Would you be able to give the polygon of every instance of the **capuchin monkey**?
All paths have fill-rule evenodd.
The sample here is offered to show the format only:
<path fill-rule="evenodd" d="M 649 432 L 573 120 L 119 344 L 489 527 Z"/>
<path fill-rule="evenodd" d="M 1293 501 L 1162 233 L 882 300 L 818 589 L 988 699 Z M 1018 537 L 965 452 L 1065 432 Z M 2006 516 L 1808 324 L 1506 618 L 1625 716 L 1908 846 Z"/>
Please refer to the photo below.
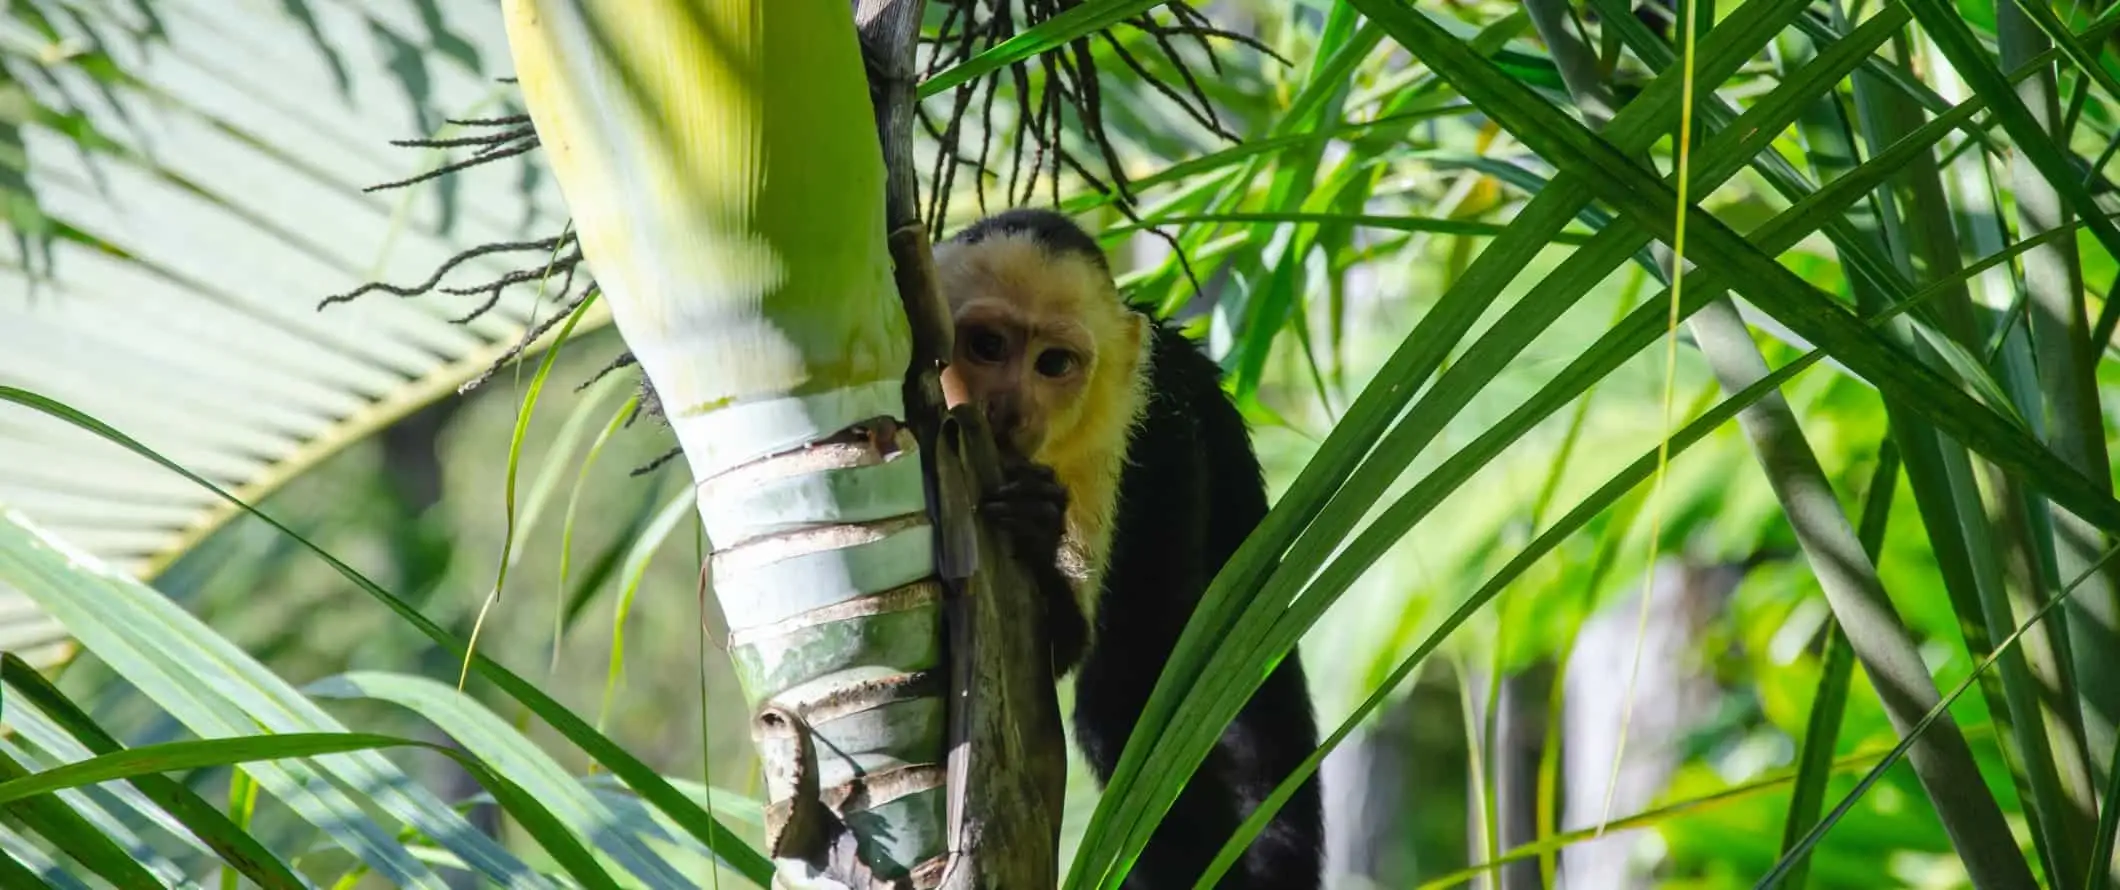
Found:
<path fill-rule="evenodd" d="M 1101 788 L 1107 781 L 1177 641 L 1211 580 L 1269 509 L 1264 482 L 1244 421 L 1220 384 L 1220 369 L 1191 340 L 1119 298 L 1106 258 L 1095 240 L 1059 213 L 1018 208 L 984 219 L 934 248 L 939 284 L 956 321 L 953 356 L 941 379 L 948 403 L 980 405 L 1009 464 L 1005 483 L 986 495 L 981 507 L 1011 539 L 1046 600 L 1056 680 L 1079 665 L 1073 726 Z M 1300 662 L 1291 651 L 1236 717 L 1157 829 L 1123 886 L 1129 890 L 1187 890 L 1239 825 L 1316 747 L 1316 728 Z M 1218 886 L 1224 890 L 1316 890 L 1321 882 L 1322 810 L 1315 776 L 1308 778 Z"/>

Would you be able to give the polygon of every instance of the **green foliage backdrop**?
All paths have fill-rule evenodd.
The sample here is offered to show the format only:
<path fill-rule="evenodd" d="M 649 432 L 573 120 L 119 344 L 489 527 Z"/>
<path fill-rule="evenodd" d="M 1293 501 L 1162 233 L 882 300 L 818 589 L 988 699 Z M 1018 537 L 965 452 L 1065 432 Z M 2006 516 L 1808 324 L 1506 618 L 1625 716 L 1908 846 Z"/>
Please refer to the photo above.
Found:
<path fill-rule="evenodd" d="M 1101 230 L 1130 293 L 1185 320 L 1223 361 L 1267 463 L 1277 512 L 1215 586 L 1110 790 L 1073 778 L 1063 854 L 1070 887 L 1109 886 L 1262 668 L 1300 640 L 1330 741 L 1331 886 L 1808 887 L 2107 887 L 2112 869 L 2120 702 L 2112 466 L 2119 229 L 2108 167 L 2120 144 L 2119 6 L 2090 0 L 1827 0 L 1208 3 L 1003 3 L 930 5 L 924 184 L 943 230 L 1011 201 L 1058 202 Z M 509 263 L 481 256 L 451 279 L 474 292 L 314 304 L 372 279 L 413 284 L 466 246 L 554 236 L 566 217 L 534 152 L 398 191 L 360 192 L 468 154 L 385 143 L 471 132 L 446 121 L 510 114 L 506 50 L 493 3 L 16 0 L 0 17 L 0 194 L 13 237 L 0 251 L 0 536 L 0 647 L 32 658 L 56 686 L 11 663 L 0 724 L 0 865 L 6 880 L 158 886 L 269 850 L 249 879 L 425 885 L 466 873 L 507 885 L 703 882 L 710 843 L 737 885 L 756 872 L 756 831 L 755 764 L 713 616 L 695 614 L 697 536 L 674 467 L 628 476 L 669 447 L 653 423 L 628 426 L 630 370 L 577 392 L 621 347 L 592 309 L 544 369 L 551 334 L 467 397 L 451 393 L 566 304 L 535 280 L 502 289 L 497 310 L 457 325 Z M 79 427 L 90 416 L 234 493 L 343 562 L 340 569 L 196 483 Z M 510 581 L 479 646 L 492 660 L 457 699 L 449 682 L 505 541 Z M 156 753 L 76 780 L 168 775 L 47 795 L 74 762 L 122 745 Z"/>

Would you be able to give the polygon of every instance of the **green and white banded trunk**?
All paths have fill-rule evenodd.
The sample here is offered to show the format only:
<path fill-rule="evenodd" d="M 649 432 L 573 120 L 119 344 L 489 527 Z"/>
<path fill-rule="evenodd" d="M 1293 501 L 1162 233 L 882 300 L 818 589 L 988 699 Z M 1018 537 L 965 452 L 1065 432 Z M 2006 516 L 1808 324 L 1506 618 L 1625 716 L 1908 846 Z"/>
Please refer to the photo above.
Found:
<path fill-rule="evenodd" d="M 508 0 L 506 22 L 523 94 L 614 322 L 655 389 L 697 482 L 697 505 L 712 545 L 708 581 L 723 611 L 766 768 L 771 850 L 786 886 L 814 886 L 812 866 L 830 857 L 835 877 L 870 869 L 886 885 L 934 886 L 947 862 L 945 771 L 948 671 L 941 651 L 943 607 L 919 448 L 902 422 L 912 339 L 894 282 L 885 219 L 885 170 L 846 0 Z M 856 849 L 820 850 L 848 827 Z"/>

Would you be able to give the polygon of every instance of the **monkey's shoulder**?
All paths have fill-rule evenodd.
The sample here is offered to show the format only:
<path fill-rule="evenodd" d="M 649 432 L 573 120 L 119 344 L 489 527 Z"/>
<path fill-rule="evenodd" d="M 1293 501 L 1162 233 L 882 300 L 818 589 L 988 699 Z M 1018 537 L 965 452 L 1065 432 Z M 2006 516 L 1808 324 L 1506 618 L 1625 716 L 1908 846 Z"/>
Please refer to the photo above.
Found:
<path fill-rule="evenodd" d="M 1149 343 L 1146 348 L 1146 385 L 1151 395 L 1189 400 L 1221 390 L 1223 375 L 1221 368 L 1207 353 L 1202 343 L 1184 332 L 1178 323 L 1156 317 L 1141 307 L 1129 304 L 1129 309 L 1148 318 Z"/>
<path fill-rule="evenodd" d="M 1230 393 L 1224 387 L 1225 375 L 1220 365 L 1209 356 L 1202 343 L 1184 332 L 1177 324 L 1151 317 L 1145 376 L 1142 386 L 1145 404 L 1134 436 L 1167 439 L 1174 436 L 1214 447 L 1229 447 L 1237 437 L 1249 449 L 1249 428 Z M 1204 443 L 1196 441 L 1202 437 L 1213 441 Z"/>
<path fill-rule="evenodd" d="M 1145 408 L 1129 445 L 1126 475 L 1120 483 L 1121 534 L 1136 533 L 1172 522 L 1211 526 L 1211 555 L 1216 564 L 1265 516 L 1268 497 L 1249 422 L 1224 384 L 1224 371 L 1197 341 L 1169 322 L 1157 322 L 1152 326 Z"/>

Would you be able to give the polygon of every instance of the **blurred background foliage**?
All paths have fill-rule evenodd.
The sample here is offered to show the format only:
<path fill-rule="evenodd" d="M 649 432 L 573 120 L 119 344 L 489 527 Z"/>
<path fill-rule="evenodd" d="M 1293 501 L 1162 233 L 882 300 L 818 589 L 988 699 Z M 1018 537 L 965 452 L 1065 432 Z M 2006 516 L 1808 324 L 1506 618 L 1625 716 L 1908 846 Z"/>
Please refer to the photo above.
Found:
<path fill-rule="evenodd" d="M 698 520 L 679 504 L 684 469 L 650 466 L 672 443 L 651 421 L 622 427 L 634 372 L 595 378 L 622 346 L 594 312 L 567 339 L 534 403 L 525 398 L 549 337 L 465 396 L 455 392 L 554 310 L 534 284 L 505 289 L 496 310 L 460 325 L 482 292 L 403 299 L 381 292 L 316 313 L 316 301 L 373 279 L 410 284 L 474 243 L 550 237 L 565 215 L 535 153 L 396 191 L 362 191 L 436 166 L 444 153 L 386 143 L 466 132 L 449 120 L 515 114 L 497 3 L 425 0 L 10 0 L 0 15 L 0 198 L 11 236 L 0 258 L 0 382 L 64 401 L 239 493 L 462 637 L 469 635 L 512 532 L 507 581 L 479 644 L 663 774 L 755 796 L 757 764 L 713 609 L 698 613 Z M 1603 838 L 1570 840 L 1557 863 L 1563 887 L 1746 888 L 1782 858 L 1791 782 L 1820 683 L 1830 613 L 1764 473 L 1735 425 L 1726 425 L 1673 461 L 1656 504 L 1642 488 L 1590 521 L 1462 628 L 1325 761 L 1333 887 L 1423 887 L 1537 839 L 1643 813 Z M 1094 42 L 1108 156 L 1068 111 L 1062 145 L 1085 166 L 1047 187 L 1103 230 L 1129 293 L 1186 319 L 1230 369 L 1278 496 L 1402 340 L 1555 169 L 1394 44 L 1327 0 L 1197 3 L 1214 28 L 1260 44 L 1181 30 L 1192 19 L 1155 12 L 1172 33 L 1123 27 Z M 274 530 L 136 457 L 17 406 L 0 407 L 0 503 L 153 585 L 294 686 L 361 669 L 453 679 L 459 662 Z M 1484 580 L 1559 515 L 1665 436 L 1661 348 L 1642 351 L 1479 471 L 1330 608 L 1302 644 L 1323 728 L 1338 726 Z M 1811 887 L 1965 887 L 1968 883 L 1923 787 L 1902 763 L 1841 818 L 1810 859 Z M 1661 288 L 1654 257 L 1606 273 L 1403 468 L 1394 497 L 1507 414 Z M 54 671 L 60 687 L 128 746 L 190 738 L 194 732 L 18 595 L 0 611 L 0 645 Z M 1877 571 L 1939 685 L 1949 690 L 1975 665 L 1907 478 L 1897 473 Z M 1876 392 L 1830 359 L 1783 390 L 1841 505 L 1857 520 L 1889 432 Z M 1519 2 L 1419 3 L 1517 82 L 1572 110 L 1569 87 Z M 2100 55 L 2098 79 L 2062 65 L 2072 156 L 2086 171 L 2112 154 L 2119 69 Z M 1673 41 L 1675 14 L 1660 2 L 1569 4 L 1624 99 L 1654 74 L 1597 13 L 1624 8 L 1647 34 Z M 1825 786 L 1836 802 L 1897 738 L 1859 668 L 1832 753 L 1848 761 Z M 1985 696 L 1968 694 L 1952 709 L 2023 846 L 2030 827 Z M 1958 200 L 1964 261 L 1988 254 L 1971 232 L 2014 203 L 2004 155 L 1959 137 L 1940 155 L 1968 159 L 1983 201 Z M 354 860 L 264 799 L 252 831 L 322 882 L 348 872 Z M 1470 343 L 1612 217 L 1595 203 L 1526 266 L 1464 337 Z M 1738 232 L 1753 231 L 1791 202 L 1749 169 L 1694 200 Z M 968 158 L 950 169 L 944 229 L 1009 202 L 1011 170 Z M 1911 26 L 1871 61 L 1953 103 L 1964 95 L 1931 43 Z M 1775 88 L 1792 59 L 1786 39 L 1751 57 L 1714 95 L 1744 109 Z M 578 775 L 588 760 L 510 698 L 479 682 L 467 690 Z M 328 710 L 360 730 L 443 740 L 419 712 L 372 702 L 336 702 Z M 1852 288 L 1834 247 L 1814 234 L 1778 260 L 1829 295 Z M 1671 369 L 1680 423 L 1722 395 L 1690 338 Z M 1008 97 L 962 123 L 998 159 L 1024 142 Z M 391 755 L 446 802 L 480 794 L 451 760 Z M 2119 268 L 2084 234 L 2077 271 L 2096 315 Z M 1816 2 L 1808 21 L 1837 33 L 1894 3 Z M 1775 321 L 1746 309 L 1771 366 L 1808 349 Z M 194 874 L 205 860 L 100 796 L 100 804 Z M 1075 769 L 1063 857 L 1081 838 L 1097 792 Z M 1808 175 L 1815 146 L 1790 128 L 1769 149 Z M 1502 868 L 1496 887 L 1550 884 L 1536 857 Z M 1997 34 L 1993 5 L 1965 0 L 1955 9 L 1985 41 Z M 1099 191 L 1114 184 L 1112 158 L 1140 198 L 1131 219 Z M 186 781 L 216 802 L 230 792 L 230 770 L 203 769 Z M 2052 5 L 2079 32 L 2104 10 L 2094 2 Z M 930 160 L 955 98 L 931 96 Z M 1325 41 L 1360 44 L 1343 70 L 1326 67 Z M 1859 99 L 1843 78 L 1823 105 L 1853 111 Z M 2114 366 L 2103 364 L 2099 395 L 2112 415 Z M 1735 17 L 1752 2 L 1714 4 L 1715 21 Z M 509 268 L 481 256 L 466 281 Z M 1669 137 L 1651 152 L 1660 172 L 1672 164 Z M 929 27 L 943 29 L 952 5 L 934 2 Z M 472 807 L 474 822 L 496 831 L 493 807 Z M 1272 140 L 1337 127 L 1333 140 Z"/>

